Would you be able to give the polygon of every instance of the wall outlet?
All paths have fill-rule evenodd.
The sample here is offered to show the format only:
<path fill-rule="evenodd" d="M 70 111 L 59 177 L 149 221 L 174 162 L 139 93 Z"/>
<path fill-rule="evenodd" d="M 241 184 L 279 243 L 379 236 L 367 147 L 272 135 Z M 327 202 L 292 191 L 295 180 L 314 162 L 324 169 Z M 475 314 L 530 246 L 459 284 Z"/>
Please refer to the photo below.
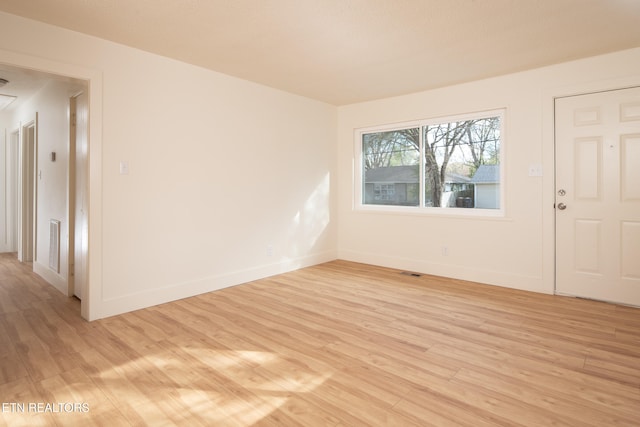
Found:
<path fill-rule="evenodd" d="M 449 250 L 447 246 L 443 246 L 442 249 L 442 256 L 448 256 L 449 254 Z"/>
<path fill-rule="evenodd" d="M 267 256 L 272 257 L 274 253 L 274 248 L 272 244 L 268 244 L 266 248 L 266 252 Z"/>

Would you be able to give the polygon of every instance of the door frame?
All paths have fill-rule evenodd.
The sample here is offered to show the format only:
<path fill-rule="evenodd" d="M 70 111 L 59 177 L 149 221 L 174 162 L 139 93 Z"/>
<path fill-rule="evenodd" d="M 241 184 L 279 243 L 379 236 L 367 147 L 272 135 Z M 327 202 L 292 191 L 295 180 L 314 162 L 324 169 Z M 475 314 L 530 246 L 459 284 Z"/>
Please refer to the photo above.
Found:
<path fill-rule="evenodd" d="M 89 156 L 87 168 L 88 180 L 89 231 L 88 252 L 88 279 L 87 284 L 81 305 L 81 316 L 88 320 L 95 320 L 103 317 L 102 278 L 102 162 L 103 72 L 99 69 L 79 66 L 74 64 L 60 62 L 6 50 L 0 49 L 0 56 L 2 63 L 11 66 L 86 81 L 89 98 Z"/>
<path fill-rule="evenodd" d="M 75 218 L 76 182 L 76 167 L 75 163 L 76 159 L 75 149 L 76 141 L 76 96 L 69 97 L 69 132 L 68 155 L 68 186 L 67 190 L 68 198 L 68 208 L 67 212 L 68 224 L 68 245 L 67 243 L 68 253 L 67 272 L 68 278 L 68 296 L 73 296 L 75 293 L 75 272 L 74 268 L 75 262 L 75 244 L 76 222 Z"/>
<path fill-rule="evenodd" d="M 87 192 L 86 156 L 82 156 L 78 164 L 78 136 L 83 142 L 84 151 L 88 148 L 88 103 L 84 101 L 82 110 L 78 110 L 78 98 L 85 95 L 86 90 L 82 90 L 69 98 L 69 133 L 68 200 L 69 239 L 68 244 L 68 296 L 76 296 L 82 300 L 87 282 L 86 274 L 87 256 L 85 245 L 77 246 L 77 238 L 87 234 L 83 233 L 86 225 L 84 215 L 78 215 L 77 207 L 78 197 L 82 196 L 80 200 L 86 200 Z M 85 124 L 79 129 L 78 122 Z M 80 167 L 82 173 L 77 172 Z M 83 214 L 87 209 L 82 209 Z M 83 276 L 78 280 L 79 275 Z M 78 117 L 80 112 L 80 120 Z"/>
<path fill-rule="evenodd" d="M 543 102 L 543 118 L 542 125 L 543 137 L 542 160 L 544 165 L 549 165 L 549 172 L 543 174 L 542 195 L 543 221 L 543 266 L 542 279 L 551 294 L 562 295 L 557 292 L 556 273 L 556 218 L 555 197 L 556 181 L 555 172 L 557 167 L 555 153 L 556 146 L 555 135 L 555 103 L 557 98 L 561 98 L 622 89 L 640 86 L 640 75 L 620 78 L 585 82 L 544 89 L 542 96 Z"/>
<path fill-rule="evenodd" d="M 38 113 L 36 112 L 34 119 L 20 125 L 19 152 L 19 165 L 18 194 L 19 200 L 18 207 L 19 211 L 18 218 L 18 260 L 22 262 L 35 262 L 37 258 L 37 228 L 38 172 Z M 33 139 L 29 138 L 33 133 Z"/>
<path fill-rule="evenodd" d="M 6 251 L 16 253 L 18 252 L 18 230 L 19 222 L 18 217 L 19 209 L 18 205 L 19 197 L 19 161 L 20 157 L 19 152 L 21 145 L 21 128 L 18 127 L 12 130 L 7 130 L 6 134 L 5 153 L 5 216 L 6 242 Z"/>

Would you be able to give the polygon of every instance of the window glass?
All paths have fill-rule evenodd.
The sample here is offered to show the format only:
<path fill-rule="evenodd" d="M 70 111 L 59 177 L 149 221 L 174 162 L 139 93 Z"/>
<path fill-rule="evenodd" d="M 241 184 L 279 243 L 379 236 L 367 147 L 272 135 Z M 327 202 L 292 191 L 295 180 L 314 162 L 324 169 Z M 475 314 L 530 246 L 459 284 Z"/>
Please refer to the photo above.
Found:
<path fill-rule="evenodd" d="M 425 178 L 424 187 L 425 193 L 424 202 L 426 207 L 440 207 L 500 209 L 500 179 L 499 175 L 500 165 L 500 117 L 491 117 L 426 125 L 422 127 L 424 138 Z"/>
<path fill-rule="evenodd" d="M 419 206 L 420 160 L 420 128 L 411 128 L 364 134 L 362 138 L 363 185 L 362 192 L 362 203 L 376 205 Z"/>
<path fill-rule="evenodd" d="M 427 120 L 410 125 L 369 130 L 359 133 L 360 174 L 361 190 L 359 205 L 409 206 L 427 210 L 434 208 L 447 208 L 489 210 L 502 210 L 501 189 L 502 128 L 504 112 L 500 110 L 487 113 L 435 121 Z"/>

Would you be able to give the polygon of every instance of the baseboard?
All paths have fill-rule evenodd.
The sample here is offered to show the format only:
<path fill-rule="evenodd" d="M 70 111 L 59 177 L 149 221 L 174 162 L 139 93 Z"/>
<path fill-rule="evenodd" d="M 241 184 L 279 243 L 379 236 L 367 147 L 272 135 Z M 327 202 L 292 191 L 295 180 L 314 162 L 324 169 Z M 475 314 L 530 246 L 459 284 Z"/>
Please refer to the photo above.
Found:
<path fill-rule="evenodd" d="M 58 290 L 65 295 L 69 296 L 68 282 L 67 279 L 61 276 L 46 266 L 41 264 L 36 261 L 33 264 L 33 271 Z"/>
<path fill-rule="evenodd" d="M 336 259 L 336 251 L 329 251 L 293 259 L 282 260 L 278 262 L 247 269 L 204 278 L 187 282 L 178 283 L 170 286 L 122 296 L 101 301 L 101 307 L 97 311 L 101 318 L 108 317 L 186 298 L 209 292 L 215 291 L 298 269 L 331 261 Z"/>
<path fill-rule="evenodd" d="M 554 294 L 553 284 L 545 284 L 542 276 L 523 275 L 485 269 L 480 269 L 457 265 L 440 263 L 383 255 L 344 250 L 338 252 L 338 258 L 343 260 L 375 265 L 385 267 L 410 271 L 468 281 L 515 289 L 548 294 Z"/>

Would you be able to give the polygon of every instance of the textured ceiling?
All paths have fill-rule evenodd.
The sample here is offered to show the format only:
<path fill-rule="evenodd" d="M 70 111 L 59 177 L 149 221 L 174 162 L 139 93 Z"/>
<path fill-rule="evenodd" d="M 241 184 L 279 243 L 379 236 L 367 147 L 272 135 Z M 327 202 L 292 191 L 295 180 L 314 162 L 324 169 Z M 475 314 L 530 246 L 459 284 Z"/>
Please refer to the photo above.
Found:
<path fill-rule="evenodd" d="M 294 93 L 339 105 L 399 95 L 640 46 L 640 0 L 54 0 L 0 0 L 0 10 L 117 42 Z"/>

